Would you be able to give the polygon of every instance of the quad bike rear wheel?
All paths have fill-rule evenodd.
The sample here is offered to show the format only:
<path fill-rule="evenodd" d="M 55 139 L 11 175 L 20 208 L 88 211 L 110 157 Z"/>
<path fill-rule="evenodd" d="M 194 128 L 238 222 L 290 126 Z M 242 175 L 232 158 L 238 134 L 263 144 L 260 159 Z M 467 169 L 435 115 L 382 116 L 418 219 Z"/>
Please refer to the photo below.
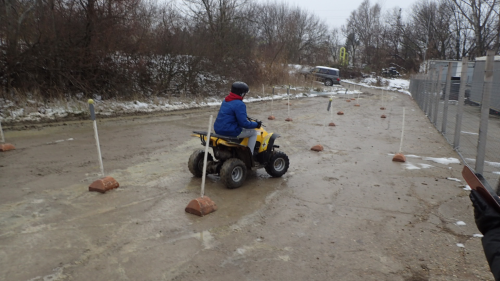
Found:
<path fill-rule="evenodd" d="M 202 177 L 203 175 L 203 166 L 204 154 L 204 150 L 195 150 L 191 155 L 188 162 L 188 167 L 191 173 L 196 177 Z M 207 162 L 209 161 L 213 161 L 213 156 L 209 153 L 208 152 L 207 158 Z"/>
<path fill-rule="evenodd" d="M 242 160 L 235 158 L 230 158 L 224 162 L 221 169 L 220 174 L 221 181 L 225 184 L 227 188 L 232 189 L 237 188 L 241 186 L 245 180 L 247 175 L 247 170 L 246 166 Z"/>
<path fill-rule="evenodd" d="M 280 177 L 286 173 L 289 167 L 289 159 L 287 155 L 283 152 L 279 151 L 275 151 L 271 157 L 269 162 L 268 163 L 265 168 L 266 172 L 273 177 Z"/>

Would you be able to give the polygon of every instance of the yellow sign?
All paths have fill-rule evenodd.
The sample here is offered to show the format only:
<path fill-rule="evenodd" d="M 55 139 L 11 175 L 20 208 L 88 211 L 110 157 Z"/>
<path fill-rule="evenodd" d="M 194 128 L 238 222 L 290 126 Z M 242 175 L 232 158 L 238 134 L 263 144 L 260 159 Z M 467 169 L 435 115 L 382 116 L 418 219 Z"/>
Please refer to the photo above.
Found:
<path fill-rule="evenodd" d="M 347 66 L 348 64 L 348 59 L 345 47 L 342 47 L 340 50 L 340 57 L 341 65 L 343 66 Z"/>

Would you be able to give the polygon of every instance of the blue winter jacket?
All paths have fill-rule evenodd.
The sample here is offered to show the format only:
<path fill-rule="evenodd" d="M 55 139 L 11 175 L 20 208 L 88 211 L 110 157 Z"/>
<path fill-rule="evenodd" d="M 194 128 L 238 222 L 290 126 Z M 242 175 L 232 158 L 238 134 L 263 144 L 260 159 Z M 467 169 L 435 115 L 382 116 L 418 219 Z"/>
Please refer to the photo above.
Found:
<path fill-rule="evenodd" d="M 214 129 L 217 134 L 222 135 L 236 137 L 241 133 L 243 128 L 251 129 L 255 128 L 259 125 L 255 122 L 248 121 L 247 118 L 246 105 L 240 100 L 234 100 L 227 102 L 224 100 L 221 105 L 219 112 L 214 125 Z"/>

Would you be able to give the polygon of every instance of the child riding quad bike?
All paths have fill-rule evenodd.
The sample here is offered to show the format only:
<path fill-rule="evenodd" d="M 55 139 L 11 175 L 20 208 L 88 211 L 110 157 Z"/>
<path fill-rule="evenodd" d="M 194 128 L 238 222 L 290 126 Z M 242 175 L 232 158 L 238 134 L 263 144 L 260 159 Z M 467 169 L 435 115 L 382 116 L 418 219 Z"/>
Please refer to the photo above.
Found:
<path fill-rule="evenodd" d="M 260 128 L 256 128 L 257 134 L 257 139 L 254 150 L 253 156 L 250 149 L 247 145 L 249 138 L 242 138 L 211 134 L 209 145 L 213 150 L 214 159 L 210 153 L 207 155 L 207 174 L 219 174 L 222 182 L 230 189 L 237 188 L 241 186 L 246 178 L 248 170 L 255 170 L 261 168 L 265 168 L 266 172 L 273 177 L 280 177 L 286 173 L 289 167 L 289 157 L 283 152 L 275 150 L 278 146 L 274 144 L 279 135 L 272 133 L 268 133 L 261 125 Z M 202 177 L 203 171 L 204 150 L 199 150 L 193 152 L 189 159 L 188 166 L 191 173 L 196 177 Z M 206 146 L 207 136 L 207 132 L 198 131 L 194 131 L 194 136 L 199 137 L 203 146 Z M 251 121 L 261 123 L 263 123 L 258 120 L 246 117 Z"/>

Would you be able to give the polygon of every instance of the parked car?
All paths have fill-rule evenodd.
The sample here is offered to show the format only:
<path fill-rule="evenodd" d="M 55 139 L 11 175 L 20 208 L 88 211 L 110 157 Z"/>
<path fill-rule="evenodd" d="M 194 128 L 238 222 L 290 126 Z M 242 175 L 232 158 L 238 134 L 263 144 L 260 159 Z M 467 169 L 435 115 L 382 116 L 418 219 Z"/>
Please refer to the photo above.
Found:
<path fill-rule="evenodd" d="M 331 86 L 334 84 L 340 84 L 340 73 L 339 69 L 321 66 L 316 66 L 309 71 L 309 74 L 313 75 L 317 81 L 319 81 L 323 82 L 325 86 Z"/>
<path fill-rule="evenodd" d="M 395 67 L 390 67 L 387 69 L 382 69 L 382 75 L 385 77 L 398 77 L 402 75 L 397 71 Z"/>

